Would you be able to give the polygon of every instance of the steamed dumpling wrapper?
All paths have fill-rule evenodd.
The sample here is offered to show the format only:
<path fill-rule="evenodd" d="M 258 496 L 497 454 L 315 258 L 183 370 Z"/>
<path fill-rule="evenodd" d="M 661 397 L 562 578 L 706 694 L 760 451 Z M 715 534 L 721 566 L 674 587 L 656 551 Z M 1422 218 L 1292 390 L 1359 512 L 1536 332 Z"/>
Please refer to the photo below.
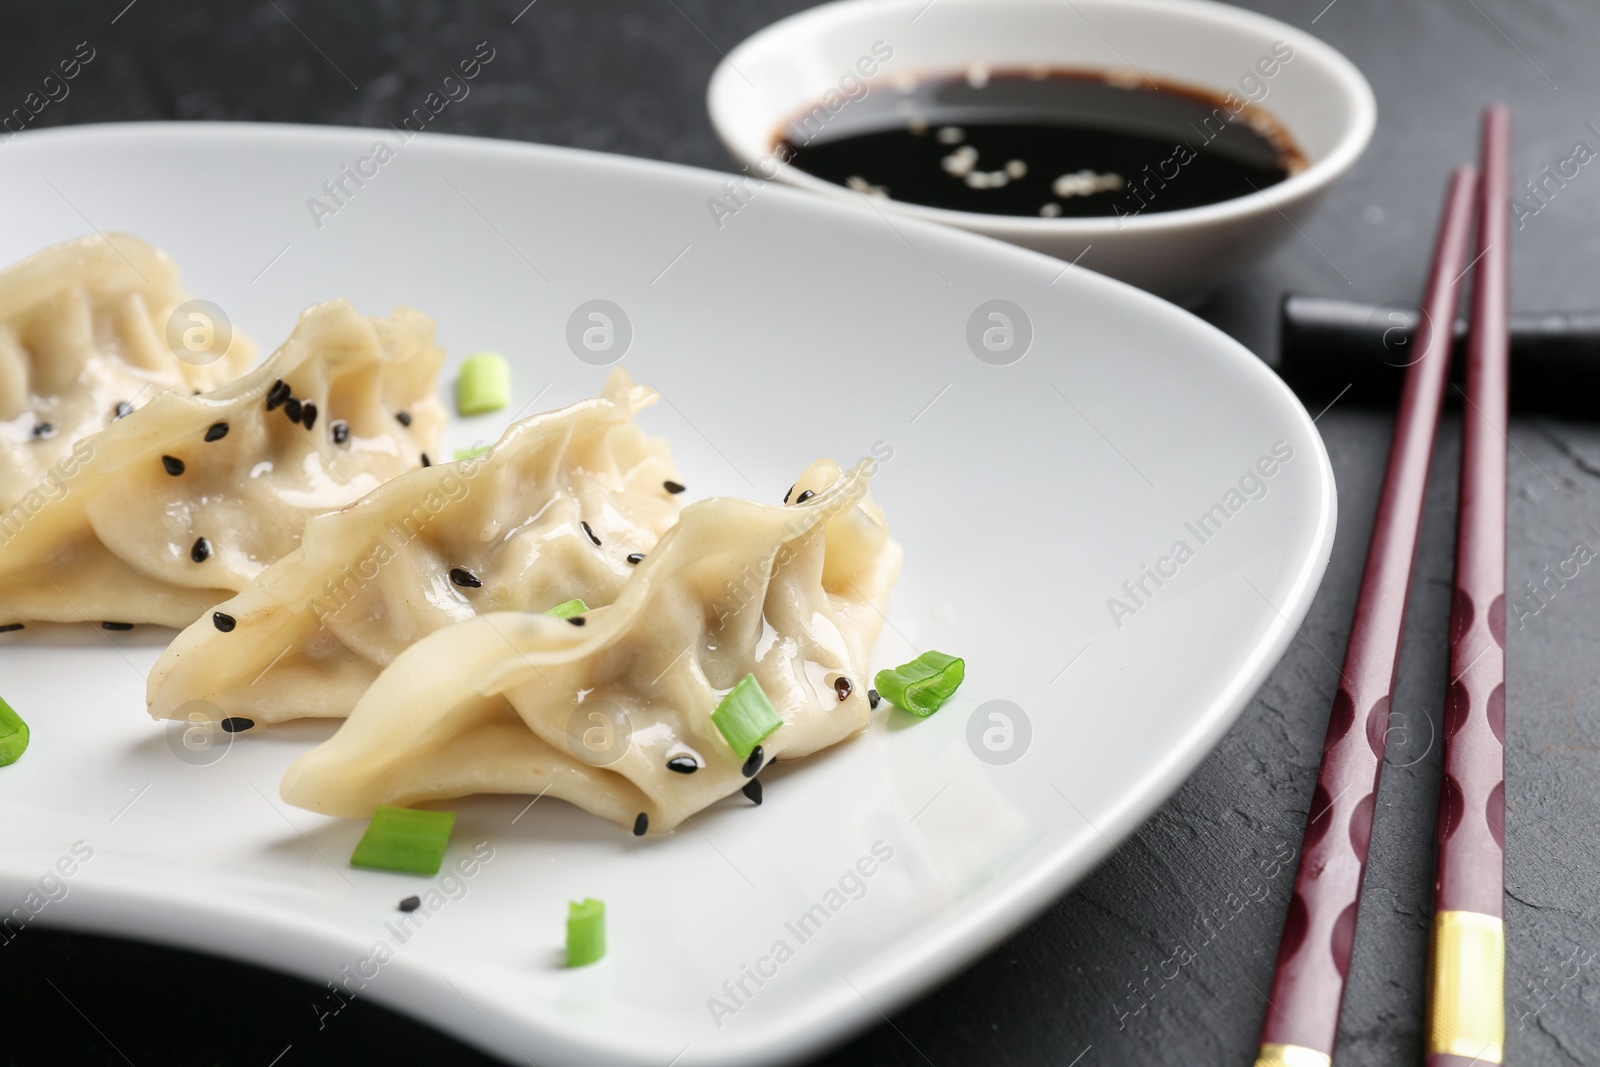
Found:
<path fill-rule="evenodd" d="M 248 338 L 202 319 L 191 320 L 201 332 L 185 335 L 195 343 L 182 359 L 169 344 L 167 332 L 172 313 L 192 297 L 181 285 L 178 267 L 168 256 L 135 237 L 114 233 L 82 238 L 49 247 L 0 271 L 0 516 L 25 500 L 41 480 L 50 479 L 45 491 L 57 492 L 57 483 L 75 473 L 73 444 L 111 424 L 121 411 L 143 406 L 163 391 L 204 392 L 234 379 L 255 360 L 256 347 Z M 180 326 L 192 327 L 188 315 L 178 315 Z"/>
<path fill-rule="evenodd" d="M 410 645 L 437 630 L 481 613 L 509 610 L 539 612 L 576 598 L 593 607 L 611 603 L 637 568 L 628 557 L 650 552 L 679 515 L 677 474 L 666 441 L 646 436 L 632 420 L 660 396 L 615 368 L 600 397 L 520 420 L 480 457 L 413 472 L 390 482 L 355 504 L 308 523 L 301 546 L 266 570 L 238 596 L 218 606 L 226 632 L 209 615 L 178 636 L 148 677 L 150 712 L 155 718 L 247 718 L 260 725 L 301 716 L 346 716 L 383 669 Z"/>
<path fill-rule="evenodd" d="M 378 804 L 404 805 L 479 793 L 552 794 L 638 832 L 664 830 L 745 785 L 744 757 L 734 751 L 711 719 L 722 696 L 751 672 L 784 722 L 761 743 L 766 758 L 806 756 L 858 732 L 869 723 L 868 660 L 901 559 L 881 512 L 867 494 L 871 460 L 843 476 L 832 461 L 819 461 L 797 482 L 795 500 L 809 488 L 817 495 L 789 507 L 721 497 L 690 505 L 610 606 L 590 611 L 582 626 L 536 613 L 496 612 L 450 626 L 409 647 L 379 677 L 335 735 L 291 765 L 280 788 L 285 801 L 314 811 L 349 817 L 369 816 Z M 667 762 L 686 758 L 695 764 L 692 774 L 670 770 Z"/>
<path fill-rule="evenodd" d="M 245 586 L 270 563 L 297 548 L 306 520 L 349 503 L 397 475 L 426 465 L 425 454 L 435 451 L 446 415 L 434 392 L 444 353 L 434 344 L 432 319 L 403 307 L 387 319 L 365 318 L 342 300 L 307 309 L 289 339 L 254 372 L 199 397 L 171 390 L 78 444 L 77 470 L 35 510 L 0 514 L 0 624 L 34 621 L 111 621 L 185 626 Z"/>

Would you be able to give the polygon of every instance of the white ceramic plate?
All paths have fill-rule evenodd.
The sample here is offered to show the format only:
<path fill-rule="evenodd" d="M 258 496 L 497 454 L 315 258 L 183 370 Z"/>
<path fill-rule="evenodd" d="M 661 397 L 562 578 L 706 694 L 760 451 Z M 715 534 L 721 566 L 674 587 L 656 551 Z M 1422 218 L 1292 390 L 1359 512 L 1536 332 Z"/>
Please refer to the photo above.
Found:
<path fill-rule="evenodd" d="M 0 195 L 9 206 L 0 260 L 94 229 L 135 232 L 174 254 L 194 292 L 215 301 L 270 351 L 308 303 L 342 295 L 373 314 L 406 303 L 433 313 L 453 360 L 492 347 L 514 360 L 517 404 L 561 405 L 596 391 L 605 373 L 568 350 L 567 321 L 584 302 L 612 300 L 632 323 L 626 366 L 667 398 L 644 422 L 672 440 L 693 496 L 732 493 L 778 499 L 809 459 L 892 449 L 874 488 L 907 555 L 874 666 L 893 665 L 930 646 L 965 655 L 967 683 L 937 716 L 916 723 L 883 705 L 867 733 L 827 754 L 768 772 L 764 807 L 733 796 L 670 837 L 642 840 L 556 800 L 498 797 L 463 801 L 448 865 L 486 841 L 494 856 L 467 877 L 424 879 L 347 868 L 361 825 L 289 809 L 276 798 L 281 770 L 329 728 L 310 724 L 240 736 L 229 749 L 181 759 L 182 737 L 143 715 L 144 677 L 170 633 L 37 628 L 0 638 L 0 691 L 33 725 L 32 749 L 0 775 L 0 905 L 38 923 L 160 941 L 240 958 L 348 989 L 424 1019 L 506 1060 L 551 1064 L 746 1064 L 799 1059 L 888 1013 L 1021 925 L 1079 879 L 1168 796 L 1217 741 L 1286 647 L 1322 576 L 1334 530 L 1335 500 L 1328 458 L 1302 406 L 1254 356 L 1194 317 L 1122 284 L 998 242 L 768 186 L 717 225 L 707 199 L 726 196 L 723 175 L 606 156 L 455 137 L 417 137 L 317 221 L 307 202 L 393 132 L 189 124 L 116 126 L 25 134 L 5 145 Z M 559 967 L 566 901 L 590 895 L 607 901 L 611 952 L 601 965 L 570 972 Z M 969 346 L 969 319 L 993 299 L 1022 308 L 1032 334 L 1024 357 L 1006 366 L 980 360 Z M 1121 590 L 1182 540 L 1192 553 L 1139 604 Z M 439 891 L 420 927 L 402 941 L 397 900 Z M 450 446 L 498 435 L 506 413 L 452 424 Z M 1188 524 L 1216 504 L 1220 529 L 1203 544 Z M 1247 473 L 1276 447 L 1293 455 L 1253 481 Z M 1111 596 L 1138 609 L 1112 620 Z M 990 701 L 1010 701 L 1010 731 Z"/>

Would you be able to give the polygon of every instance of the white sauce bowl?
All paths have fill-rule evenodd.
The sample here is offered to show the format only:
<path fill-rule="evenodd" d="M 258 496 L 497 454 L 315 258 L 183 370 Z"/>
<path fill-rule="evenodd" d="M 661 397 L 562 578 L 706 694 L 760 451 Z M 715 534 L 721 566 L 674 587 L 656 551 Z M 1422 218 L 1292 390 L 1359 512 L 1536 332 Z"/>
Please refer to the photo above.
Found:
<path fill-rule="evenodd" d="M 1275 116 L 1310 162 L 1306 169 L 1256 194 L 1193 208 L 1120 217 L 1055 218 L 988 215 L 874 198 L 877 207 L 985 234 L 1073 262 L 1174 300 L 1193 301 L 1212 291 L 1287 238 L 1368 145 L 1377 110 L 1370 85 L 1350 61 L 1315 37 L 1277 20 L 1207 0 L 840 0 L 782 20 L 744 41 L 716 68 L 708 89 L 710 119 L 728 149 L 750 174 L 859 203 L 862 194 L 803 172 L 773 154 L 783 125 L 827 99 L 834 105 L 809 126 L 847 120 L 851 104 L 862 93 L 894 92 L 895 81 L 959 73 L 978 65 L 998 71 L 1032 67 L 1136 71 L 1157 81 L 1234 94 L 1230 107 L 1250 102 Z M 1270 61 L 1278 42 L 1294 50 L 1287 62 Z"/>

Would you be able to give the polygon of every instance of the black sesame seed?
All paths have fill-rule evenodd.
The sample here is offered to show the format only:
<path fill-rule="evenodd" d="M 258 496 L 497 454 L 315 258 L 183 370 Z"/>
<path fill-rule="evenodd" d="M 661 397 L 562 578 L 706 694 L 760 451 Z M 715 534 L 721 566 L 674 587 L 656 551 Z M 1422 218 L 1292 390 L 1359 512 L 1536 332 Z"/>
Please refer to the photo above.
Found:
<path fill-rule="evenodd" d="M 628 564 L 636 565 L 642 562 L 645 557 L 644 553 L 632 553 L 625 557 Z"/>
<path fill-rule="evenodd" d="M 220 611 L 213 612 L 212 618 L 215 628 L 219 631 L 225 633 L 232 632 L 236 626 L 236 619 L 232 616 Z"/>
<path fill-rule="evenodd" d="M 292 397 L 292 388 L 281 379 L 277 379 L 266 395 L 266 406 L 269 411 L 274 410 L 282 405 Z"/>
<path fill-rule="evenodd" d="M 419 896 L 414 895 L 403 899 L 398 903 L 398 908 L 401 912 L 408 913 L 416 911 L 420 907 L 421 903 Z"/>
<path fill-rule="evenodd" d="M 672 480 L 664 480 L 663 485 L 664 489 L 670 494 L 679 494 L 685 491 L 686 487 L 682 484 Z"/>
<path fill-rule="evenodd" d="M 763 765 L 764 753 L 761 746 L 757 745 L 752 751 L 742 767 L 743 776 L 747 778 L 753 778 Z"/>
<path fill-rule="evenodd" d="M 191 557 L 192 561 L 198 564 L 206 561 L 211 555 L 211 546 L 205 537 L 199 537 L 191 548 Z"/>
<path fill-rule="evenodd" d="M 602 542 L 594 532 L 586 520 L 580 520 L 580 525 L 584 532 L 595 546 L 600 546 Z"/>
<path fill-rule="evenodd" d="M 648 818 L 647 813 L 641 813 L 637 817 L 633 826 L 633 834 L 636 836 L 642 836 L 647 832 L 648 826 Z"/>
<path fill-rule="evenodd" d="M 833 686 L 839 701 L 842 702 L 850 696 L 853 689 L 850 679 L 845 677 L 840 677 L 834 681 Z"/>
<path fill-rule="evenodd" d="M 785 505 L 789 504 L 792 495 L 795 487 L 796 486 L 792 484 L 786 492 L 783 498 L 783 502 Z"/>
<path fill-rule="evenodd" d="M 678 756 L 668 760 L 666 766 L 671 771 L 682 774 L 693 774 L 699 769 L 699 765 L 694 758 L 687 756 Z"/>
<path fill-rule="evenodd" d="M 218 422 L 209 427 L 205 435 L 204 440 L 209 443 L 217 441 L 227 436 L 230 428 L 228 422 Z"/>
<path fill-rule="evenodd" d="M 114 412 L 114 420 L 122 418 L 132 413 L 133 409 L 131 403 L 124 401 L 119 401 L 115 407 Z"/>
<path fill-rule="evenodd" d="M 880 695 L 875 688 L 869 688 L 868 692 L 869 708 L 876 709 L 880 701 Z"/>
<path fill-rule="evenodd" d="M 450 574 L 451 581 L 458 586 L 472 588 L 478 588 L 482 586 L 482 581 L 470 572 L 462 568 L 457 567 L 451 569 Z"/>
<path fill-rule="evenodd" d="M 396 420 L 403 426 L 408 427 L 412 425 L 412 417 L 409 412 L 401 411 L 396 414 Z"/>
<path fill-rule="evenodd" d="M 108 621 L 104 621 L 101 625 L 103 630 L 120 632 L 132 630 L 135 626 L 130 623 Z"/>
<path fill-rule="evenodd" d="M 244 717 L 229 717 L 221 720 L 220 725 L 225 732 L 232 734 L 246 731 L 251 729 L 256 725 L 254 720 Z"/>
<path fill-rule="evenodd" d="M 762 804 L 763 796 L 763 790 L 762 785 L 758 779 L 753 778 L 743 786 L 741 791 L 745 797 L 758 806 Z"/>
<path fill-rule="evenodd" d="M 421 461 L 422 467 L 426 468 L 431 467 L 431 461 L 427 453 L 423 452 L 421 455 Z"/>
<path fill-rule="evenodd" d="M 330 429 L 333 441 L 337 444 L 343 444 L 347 442 L 349 435 L 349 428 L 347 423 L 341 419 L 330 423 Z"/>
<path fill-rule="evenodd" d="M 586 625 L 586 619 L 582 615 L 570 616 L 567 620 L 571 625 L 580 627 Z"/>
<path fill-rule="evenodd" d="M 55 429 L 52 423 L 46 421 L 35 424 L 32 430 L 32 435 L 36 438 L 50 437 L 54 435 Z"/>
<path fill-rule="evenodd" d="M 300 422 L 302 411 L 302 401 L 292 397 L 284 402 L 283 409 L 289 421 L 296 423 Z"/>
<path fill-rule="evenodd" d="M 795 499 L 795 504 L 804 503 L 816 495 L 814 491 L 810 490 L 807 490 L 800 493 Z"/>
<path fill-rule="evenodd" d="M 12 624 L 0 625 L 0 633 L 12 632 L 21 630 L 25 628 L 25 624 L 21 623 L 14 623 Z"/>
<path fill-rule="evenodd" d="M 162 458 L 162 464 L 167 473 L 172 476 L 179 476 L 183 474 L 185 470 L 185 464 L 181 459 L 165 454 Z"/>
<path fill-rule="evenodd" d="M 304 427 L 308 430 L 313 428 L 318 416 L 318 407 L 313 403 L 308 401 L 302 404 L 301 415 L 301 421 Z"/>

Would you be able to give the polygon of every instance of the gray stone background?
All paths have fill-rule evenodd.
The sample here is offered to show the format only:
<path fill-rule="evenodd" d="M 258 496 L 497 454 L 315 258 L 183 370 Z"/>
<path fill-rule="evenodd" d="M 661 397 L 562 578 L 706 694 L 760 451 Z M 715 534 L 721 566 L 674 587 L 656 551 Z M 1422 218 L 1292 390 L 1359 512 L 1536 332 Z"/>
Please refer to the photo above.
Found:
<path fill-rule="evenodd" d="M 1343 399 L 1319 419 L 1340 488 L 1340 531 L 1325 581 L 1299 637 L 1231 732 L 1181 791 L 1095 874 L 1026 929 L 926 997 L 821 1060 L 824 1065 L 1245 1064 L 1252 1060 L 1292 871 L 1261 883 L 1259 863 L 1299 843 L 1387 451 L 1392 414 Z M 525 2 L 183 3 L 173 0 L 30 4 L 0 3 L 0 105 L 20 102 L 59 57 L 87 38 L 99 52 L 66 100 L 45 109 L 39 125 L 154 119 L 222 119 L 383 126 L 440 77 L 448 61 L 490 36 L 500 54 L 467 101 L 440 116 L 447 132 L 551 143 L 729 169 L 704 113 L 703 89 L 720 53 L 805 0 L 539 0 L 512 26 Z M 1199 311 L 1269 361 L 1275 357 L 1277 296 L 1289 290 L 1373 300 L 1416 299 L 1448 168 L 1474 156 L 1478 108 L 1497 97 L 1514 108 L 1514 185 L 1568 155 L 1600 108 L 1600 9 L 1585 0 L 1251 0 L 1247 5 L 1319 34 L 1358 63 L 1376 89 L 1381 118 L 1371 149 L 1298 238 Z M 1535 615 L 1510 625 L 1507 734 L 1508 1063 L 1600 1063 L 1600 978 L 1595 845 L 1600 818 L 1600 729 L 1594 725 L 1600 574 L 1589 567 Z M 139 944 L 32 929 L 0 958 L 0 1058 L 8 1064 L 249 1064 L 489 1062 L 449 1038 L 362 1001 L 318 1031 L 312 986 L 263 970 Z M 1435 740 L 1444 690 L 1459 423 L 1447 413 L 1435 460 L 1370 864 L 1344 1013 L 1341 1065 L 1419 1062 L 1440 752 Z M 1593 424 L 1526 413 L 1511 424 L 1509 582 L 1512 596 L 1581 543 L 1600 546 L 1600 433 Z M 1600 163 L 1586 168 L 1513 236 L 1513 306 L 1519 310 L 1600 307 L 1587 249 L 1600 250 Z M 1171 982 L 1153 977 L 1177 941 L 1204 946 Z M 73 1006 L 39 979 L 46 970 L 71 986 Z M 1304 395 L 1313 413 L 1335 397 Z"/>

